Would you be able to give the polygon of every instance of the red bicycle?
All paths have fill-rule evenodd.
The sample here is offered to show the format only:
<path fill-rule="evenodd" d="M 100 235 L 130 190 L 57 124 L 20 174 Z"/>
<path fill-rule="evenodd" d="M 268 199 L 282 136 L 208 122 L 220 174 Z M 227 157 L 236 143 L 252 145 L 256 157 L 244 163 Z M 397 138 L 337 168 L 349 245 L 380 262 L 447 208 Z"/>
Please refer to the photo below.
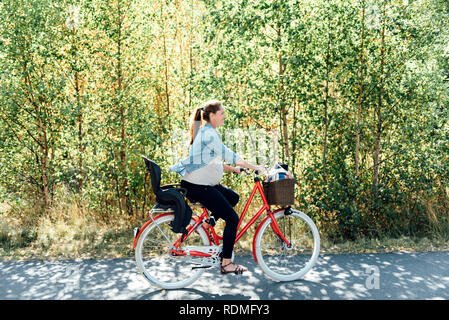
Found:
<path fill-rule="evenodd" d="M 183 288 L 191 284 L 200 277 L 206 268 L 221 266 L 220 254 L 222 249 L 222 237 L 217 234 L 213 226 L 208 223 L 209 211 L 199 203 L 189 205 L 194 213 L 187 229 L 187 235 L 174 234 L 171 230 L 170 222 L 174 220 L 174 211 L 170 208 L 162 208 L 158 204 L 149 211 L 150 219 L 139 229 L 135 229 L 135 238 L 134 243 L 136 264 L 141 274 L 152 284 L 167 289 Z M 252 249 L 254 258 L 266 275 L 277 281 L 290 281 L 299 279 L 313 267 L 318 258 L 320 247 L 320 238 L 317 228 L 314 223 L 306 214 L 290 207 L 280 208 L 272 211 L 266 199 L 260 179 L 255 171 L 254 176 L 254 187 L 240 217 L 235 243 L 239 240 L 259 218 L 265 213 L 264 218 L 259 224 L 253 238 Z M 257 192 L 262 199 L 263 205 L 242 228 L 242 222 Z"/>

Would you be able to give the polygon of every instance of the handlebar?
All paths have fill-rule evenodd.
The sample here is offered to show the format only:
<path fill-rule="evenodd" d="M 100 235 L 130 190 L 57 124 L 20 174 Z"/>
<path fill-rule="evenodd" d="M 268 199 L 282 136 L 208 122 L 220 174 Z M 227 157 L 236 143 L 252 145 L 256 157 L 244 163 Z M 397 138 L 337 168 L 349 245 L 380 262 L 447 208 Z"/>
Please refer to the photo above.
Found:
<path fill-rule="evenodd" d="M 243 172 L 245 172 L 246 175 L 250 175 L 250 173 L 248 173 L 248 170 L 252 170 L 253 169 L 249 169 L 241 167 L 240 168 L 240 173 Z M 257 175 L 261 174 L 260 173 L 259 170 L 254 170 L 254 174 Z M 268 166 L 264 166 L 264 167 L 266 171 L 269 167 Z"/>

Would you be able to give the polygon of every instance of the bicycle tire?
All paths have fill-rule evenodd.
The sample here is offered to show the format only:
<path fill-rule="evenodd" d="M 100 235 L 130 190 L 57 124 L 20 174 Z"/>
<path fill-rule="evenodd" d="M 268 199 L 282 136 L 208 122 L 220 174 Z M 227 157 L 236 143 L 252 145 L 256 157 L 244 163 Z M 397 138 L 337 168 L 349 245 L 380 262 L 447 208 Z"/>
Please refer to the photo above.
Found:
<path fill-rule="evenodd" d="M 156 217 L 141 233 L 137 241 L 135 251 L 135 258 L 137 266 L 140 272 L 149 283 L 160 287 L 164 289 L 177 289 L 186 287 L 198 279 L 205 270 L 203 269 L 192 269 L 192 264 L 186 262 L 187 257 L 180 256 L 172 257 L 169 253 L 171 247 L 165 236 L 173 243 L 181 236 L 171 231 L 170 222 L 174 220 L 174 214 L 166 214 Z M 205 231 L 200 227 L 183 242 L 183 245 L 210 245 L 209 239 Z M 189 224 L 194 224 L 193 218 Z M 150 246 L 152 242 L 156 245 Z M 166 234 L 164 236 L 161 231 Z"/>
<path fill-rule="evenodd" d="M 262 222 L 255 237 L 255 251 L 258 264 L 267 276 L 276 281 L 291 281 L 296 280 L 304 276 L 315 264 L 319 256 L 320 244 L 320 236 L 315 224 L 307 215 L 295 209 L 291 209 L 291 214 L 284 216 L 284 210 L 274 213 L 274 217 L 284 235 L 293 245 L 291 248 L 287 248 L 283 241 L 278 238 L 270 226 L 273 219 L 269 218 Z M 289 226 L 286 221 L 290 221 L 290 233 L 282 231 Z M 295 229 L 291 231 L 292 226 Z"/>

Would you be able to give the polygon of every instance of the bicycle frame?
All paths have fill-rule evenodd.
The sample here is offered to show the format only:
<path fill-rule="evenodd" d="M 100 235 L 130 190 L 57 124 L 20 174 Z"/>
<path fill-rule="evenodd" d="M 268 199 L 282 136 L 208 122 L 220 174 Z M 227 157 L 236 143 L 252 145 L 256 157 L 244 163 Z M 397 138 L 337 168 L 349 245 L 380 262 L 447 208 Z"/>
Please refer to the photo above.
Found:
<path fill-rule="evenodd" d="M 257 220 L 265 210 L 267 212 L 267 216 L 260 223 L 254 235 L 253 246 L 253 256 L 256 262 L 257 262 L 255 251 L 255 238 L 261 226 L 267 219 L 271 219 L 271 226 L 275 234 L 289 247 L 291 246 L 290 242 L 286 239 L 274 218 L 274 213 L 285 209 L 286 208 L 281 208 L 272 212 L 265 196 L 261 182 L 259 178 L 255 177 L 254 179 L 255 183 L 250 196 L 246 203 L 242 213 L 240 216 L 237 230 L 239 230 L 250 205 L 258 191 L 263 201 L 263 205 L 257 212 L 236 235 L 235 244 Z M 170 253 L 175 256 L 180 255 L 187 255 L 201 257 L 211 257 L 211 255 L 199 251 L 191 250 L 187 253 L 184 249 L 180 249 L 182 243 L 186 239 L 199 227 L 203 228 L 207 235 L 208 235 L 210 244 L 219 245 L 221 240 L 224 239 L 221 236 L 217 235 L 213 227 L 205 228 L 202 223 L 209 217 L 207 209 L 203 207 L 203 211 L 198 217 L 194 218 L 195 222 L 194 224 L 188 226 L 186 235 L 181 235 L 172 245 L 172 249 Z M 139 231 L 135 238 L 134 247 L 141 232 L 152 222 L 163 216 L 167 215 L 172 213 L 166 213 L 159 215 L 153 219 L 150 212 L 151 221 L 150 219 Z"/>

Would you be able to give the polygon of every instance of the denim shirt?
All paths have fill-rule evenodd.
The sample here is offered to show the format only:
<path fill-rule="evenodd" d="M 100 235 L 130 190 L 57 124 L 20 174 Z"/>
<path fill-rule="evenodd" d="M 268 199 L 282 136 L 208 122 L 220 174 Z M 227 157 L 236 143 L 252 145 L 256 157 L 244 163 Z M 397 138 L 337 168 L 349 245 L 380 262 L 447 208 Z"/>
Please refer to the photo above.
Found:
<path fill-rule="evenodd" d="M 235 164 L 238 160 L 241 157 L 235 153 L 223 144 L 216 130 L 208 123 L 199 129 L 194 141 L 190 147 L 189 156 L 170 167 L 169 170 L 178 173 L 182 176 L 193 171 L 201 168 L 210 163 L 214 159 L 218 157 L 228 163 Z"/>

